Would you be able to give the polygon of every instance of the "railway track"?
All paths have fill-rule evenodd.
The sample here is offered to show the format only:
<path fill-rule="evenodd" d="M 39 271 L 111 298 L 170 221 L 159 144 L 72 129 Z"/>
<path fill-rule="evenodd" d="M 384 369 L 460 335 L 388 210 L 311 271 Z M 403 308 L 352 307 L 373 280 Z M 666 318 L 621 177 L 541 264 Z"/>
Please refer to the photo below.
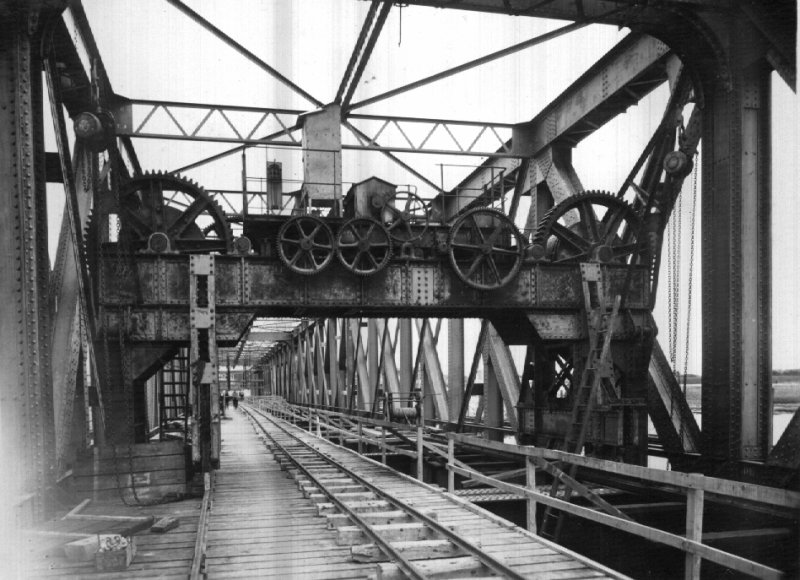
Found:
<path fill-rule="evenodd" d="M 295 479 L 304 496 L 316 505 L 318 515 L 327 518 L 327 528 L 337 530 L 337 544 L 350 547 L 350 558 L 356 562 L 376 564 L 376 578 L 513 578 L 587 578 L 620 576 L 554 544 L 533 536 L 488 513 L 477 514 L 468 503 L 396 472 L 323 439 L 318 438 L 252 407 L 244 406 L 244 410 L 280 465 Z"/>

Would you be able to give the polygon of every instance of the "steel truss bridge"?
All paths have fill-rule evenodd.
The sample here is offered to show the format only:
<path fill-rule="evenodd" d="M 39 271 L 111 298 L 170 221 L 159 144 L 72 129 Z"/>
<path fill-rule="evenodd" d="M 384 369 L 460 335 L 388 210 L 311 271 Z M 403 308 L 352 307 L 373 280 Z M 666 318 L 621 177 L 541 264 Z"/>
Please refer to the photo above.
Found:
<path fill-rule="evenodd" d="M 564 20 L 568 25 L 359 102 L 356 91 L 394 2 L 372 0 L 334 99 L 319 100 L 180 0 L 165 2 L 310 104 L 303 109 L 144 99 L 114 92 L 82 3 L 0 1 L 0 128 L 0 182 L 5 203 L 0 239 L 6 274 L 0 280 L 3 331 L 0 430 L 16 473 L 13 487 L 17 517 L 43 518 L 58 485 L 91 447 L 126 446 L 178 435 L 190 444 L 193 473 L 210 472 L 220 464 L 219 394 L 234 385 L 313 409 L 382 421 L 409 419 L 447 431 L 479 433 L 490 443 L 512 436 L 521 444 L 640 466 L 658 449 L 674 469 L 790 491 L 800 485 L 800 416 L 796 413 L 781 438 L 772 442 L 771 166 L 771 74 L 796 90 L 796 5 L 784 0 L 761 4 L 713 0 L 634 2 L 619 0 L 412 0 L 402 5 Z M 554 39 L 593 23 L 625 27 L 631 32 L 540 111 L 516 123 L 360 113 L 361 109 Z M 658 340 L 652 312 L 658 292 L 665 231 L 694 164 L 700 165 L 702 254 L 702 430 L 693 414 Z M 582 141 L 666 84 L 670 94 L 660 122 L 616 192 L 587 190 L 570 160 Z M 303 183 L 283 181 L 280 164 L 270 164 L 258 190 L 249 189 L 244 166 L 241 190 L 209 190 L 179 174 L 261 145 L 303 152 Z M 231 143 L 232 149 L 177 168 L 142 168 L 136 150 L 154 141 Z M 342 179 L 342 155 L 371 150 L 399 165 L 410 176 L 405 186 L 370 175 L 348 188 Z M 398 154 L 459 155 L 481 164 L 448 190 Z M 47 183 L 62 183 L 67 202 L 52 268 L 48 258 Z M 465 318 L 481 329 L 474 352 L 465 352 Z M 45 107 L 54 123 L 56 150 L 44 147 Z M 511 351 L 520 345 L 527 353 L 519 370 Z M 648 418 L 658 437 L 648 437 Z"/>

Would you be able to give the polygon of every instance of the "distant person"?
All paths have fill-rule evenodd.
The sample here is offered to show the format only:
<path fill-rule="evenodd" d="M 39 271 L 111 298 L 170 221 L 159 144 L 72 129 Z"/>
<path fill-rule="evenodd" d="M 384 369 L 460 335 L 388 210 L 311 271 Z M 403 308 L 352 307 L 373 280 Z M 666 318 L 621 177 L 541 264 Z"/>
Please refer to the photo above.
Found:
<path fill-rule="evenodd" d="M 234 393 L 232 397 L 233 405 L 234 409 L 238 409 L 239 401 L 239 397 Z"/>

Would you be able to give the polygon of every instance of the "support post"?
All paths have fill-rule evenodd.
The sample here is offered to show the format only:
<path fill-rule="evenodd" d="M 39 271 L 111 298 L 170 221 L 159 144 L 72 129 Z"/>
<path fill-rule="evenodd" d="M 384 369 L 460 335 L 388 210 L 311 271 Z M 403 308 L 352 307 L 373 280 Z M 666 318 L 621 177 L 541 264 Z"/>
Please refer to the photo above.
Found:
<path fill-rule="evenodd" d="M 381 429 L 381 462 L 385 465 L 387 461 L 386 454 L 386 428 L 382 426 Z"/>
<path fill-rule="evenodd" d="M 191 255 L 189 268 L 190 278 L 190 357 L 192 396 L 194 414 L 192 459 L 203 473 L 219 467 L 221 435 L 220 430 L 218 370 L 215 317 L 214 257 L 207 255 Z"/>
<path fill-rule="evenodd" d="M 380 363 L 379 352 L 379 338 L 378 320 L 374 318 L 369 318 L 367 324 L 367 353 L 368 383 L 359 385 L 366 398 L 368 392 L 371 400 L 371 389 L 373 385 L 377 384 L 380 380 L 378 376 Z"/>
<path fill-rule="evenodd" d="M 526 503 L 527 505 L 527 530 L 535 534 L 537 533 L 536 514 L 537 504 L 533 495 L 528 495 Z M 526 487 L 532 491 L 536 491 L 536 467 L 532 457 L 525 457 L 526 471 Z"/>
<path fill-rule="evenodd" d="M 423 444 L 423 427 L 420 422 L 417 427 L 416 453 L 417 453 L 416 461 L 417 475 L 417 479 L 422 482 L 424 482 L 423 470 L 424 468 L 424 460 L 423 453 L 424 449 Z"/>
<path fill-rule="evenodd" d="M 495 429 L 503 426 L 503 415 L 504 403 L 500 390 L 492 358 L 488 353 L 488 347 L 486 347 L 484 358 L 484 392 L 483 396 L 484 404 L 484 425 L 493 429 L 486 429 L 486 439 L 492 441 L 502 441 L 502 434 Z"/>
<path fill-rule="evenodd" d="M 399 370 L 400 386 L 400 394 L 407 396 L 411 393 L 413 387 L 412 383 L 413 367 L 412 321 L 409 317 L 398 321 L 399 327 L 399 342 L 400 366 Z"/>
<path fill-rule="evenodd" d="M 454 441 L 452 438 L 448 438 L 447 465 L 448 465 L 447 480 L 447 489 L 449 493 L 454 493 L 454 484 L 455 474 L 452 469 L 455 465 L 454 458 L 455 460 L 454 449 Z"/>
<path fill-rule="evenodd" d="M 41 79 L 38 48 L 32 41 L 38 17 L 37 13 L 30 14 L 19 3 L 20 11 L 7 11 L 0 19 L 0 96 L 3 105 L 0 109 L 0 200 L 3 208 L 0 217 L 0 288 L 4 303 L 0 311 L 0 324 L 4 340 L 0 341 L 0 433 L 6 464 L 15 468 L 8 470 L 6 486 L 8 502 L 15 503 L 19 496 L 30 493 L 34 495 L 32 512 L 18 519 L 42 518 L 45 512 L 45 491 L 53 481 L 54 426 L 49 351 L 49 320 L 47 305 L 47 237 L 43 163 Z"/>
<path fill-rule="evenodd" d="M 448 381 L 447 390 L 450 421 L 457 421 L 463 400 L 465 383 L 464 374 L 464 319 L 449 319 L 448 324 Z"/>
<path fill-rule="evenodd" d="M 704 489 L 688 488 L 687 493 L 686 526 L 686 538 L 698 542 L 702 541 L 704 497 Z M 701 557 L 697 554 L 687 552 L 685 556 L 685 580 L 699 580 L 700 576 L 701 561 Z"/>
<path fill-rule="evenodd" d="M 764 47 L 749 40 L 758 36 L 743 14 L 722 25 L 726 37 L 730 38 L 730 62 L 741 63 L 731 69 L 731 87 L 718 86 L 709 92 L 703 117 L 702 156 L 702 261 L 704 268 L 702 279 L 703 314 L 702 423 L 703 452 L 710 457 L 733 463 L 744 460 L 762 461 L 767 458 L 772 438 L 771 361 L 771 193 L 770 68 L 762 53 Z"/>

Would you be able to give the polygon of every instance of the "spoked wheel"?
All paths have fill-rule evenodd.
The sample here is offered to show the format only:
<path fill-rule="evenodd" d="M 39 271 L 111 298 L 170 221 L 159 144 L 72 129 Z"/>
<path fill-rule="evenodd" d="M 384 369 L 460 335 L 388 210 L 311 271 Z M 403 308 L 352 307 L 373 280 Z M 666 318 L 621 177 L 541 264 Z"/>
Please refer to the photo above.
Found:
<path fill-rule="evenodd" d="M 233 234 L 222 209 L 206 191 L 194 182 L 179 176 L 163 173 L 148 173 L 130 180 L 120 188 L 119 200 L 120 238 L 130 245 L 133 250 L 147 249 L 154 252 L 176 251 L 182 253 L 229 253 L 233 251 Z"/>
<path fill-rule="evenodd" d="M 607 263 L 617 263 L 650 265 L 649 244 L 644 240 L 636 239 L 640 231 L 640 220 L 633 208 L 621 199 L 610 193 L 590 191 L 567 199 L 552 208 L 539 224 L 533 241 L 545 258 L 558 263 L 586 262 L 591 260 Z M 567 219 L 571 212 L 574 219 Z"/>
<path fill-rule="evenodd" d="M 321 219 L 311 216 L 298 216 L 290 219 L 282 225 L 278 233 L 277 249 L 280 258 L 287 267 L 298 274 L 311 275 L 321 272 L 331 262 L 334 252 L 334 237 L 332 231 Z"/>
<path fill-rule="evenodd" d="M 381 214 L 381 221 L 385 226 L 393 242 L 400 244 L 416 241 L 423 236 L 428 226 L 429 220 L 428 212 L 425 202 L 417 195 L 408 191 L 400 191 L 382 201 Z"/>
<path fill-rule="evenodd" d="M 345 223 L 340 230 L 337 237 L 337 255 L 342 264 L 349 270 L 358 275 L 371 275 L 383 269 L 389 262 L 391 255 L 392 244 L 390 236 L 386 228 L 374 219 L 361 217 L 352 219 Z"/>
<path fill-rule="evenodd" d="M 451 263 L 458 277 L 466 284 L 476 289 L 489 290 L 501 288 L 510 282 L 518 273 L 523 259 L 524 239 L 512 221 L 505 215 L 496 210 L 479 208 L 467 212 L 457 220 L 452 227 L 448 244 Z"/>

